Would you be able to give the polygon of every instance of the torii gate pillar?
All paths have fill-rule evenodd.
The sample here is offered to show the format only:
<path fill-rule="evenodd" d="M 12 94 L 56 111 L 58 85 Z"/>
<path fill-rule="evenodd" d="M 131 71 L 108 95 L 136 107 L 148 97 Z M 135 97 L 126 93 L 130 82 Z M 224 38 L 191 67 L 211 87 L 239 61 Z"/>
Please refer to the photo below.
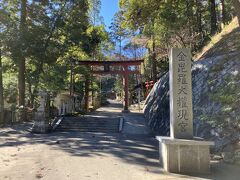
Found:
<path fill-rule="evenodd" d="M 124 94 L 124 108 L 122 112 L 129 112 L 129 91 L 128 93 L 129 85 L 129 74 L 140 74 L 140 71 L 135 69 L 129 70 L 128 67 L 133 66 L 139 66 L 145 61 L 143 60 L 128 60 L 124 61 L 78 61 L 77 65 L 94 66 L 103 66 L 105 70 L 91 71 L 92 74 L 98 74 L 102 75 L 111 74 L 118 74 L 123 75 Z M 111 71 L 110 66 L 120 66 L 124 69 L 118 70 L 112 70 Z M 86 98 L 86 110 L 88 106 L 87 102 L 88 103 Z"/>

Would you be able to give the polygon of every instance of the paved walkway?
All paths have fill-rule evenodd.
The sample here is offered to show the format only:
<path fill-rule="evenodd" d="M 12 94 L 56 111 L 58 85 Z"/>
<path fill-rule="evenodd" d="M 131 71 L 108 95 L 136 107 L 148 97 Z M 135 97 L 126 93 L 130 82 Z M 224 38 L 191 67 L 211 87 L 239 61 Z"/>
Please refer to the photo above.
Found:
<path fill-rule="evenodd" d="M 88 133 L 72 132 L 57 132 L 49 134 L 32 134 L 27 131 L 30 125 L 26 124 L 0 129 L 0 180 L 16 179 L 25 180 L 41 179 L 52 180 L 63 180 L 67 179 L 74 180 L 143 180 L 182 179 L 202 179 L 197 177 L 165 173 L 159 168 L 158 159 L 158 145 L 154 138 L 150 135 L 148 130 L 144 125 L 144 119 L 142 113 L 137 113 L 121 114 L 121 105 L 113 101 L 110 106 L 100 108 L 94 114 L 97 116 L 105 116 L 109 117 L 124 116 L 126 121 L 122 134 Z M 216 164 L 212 174 L 205 178 L 213 179 L 238 179 L 237 175 L 239 167 L 228 165 Z"/>

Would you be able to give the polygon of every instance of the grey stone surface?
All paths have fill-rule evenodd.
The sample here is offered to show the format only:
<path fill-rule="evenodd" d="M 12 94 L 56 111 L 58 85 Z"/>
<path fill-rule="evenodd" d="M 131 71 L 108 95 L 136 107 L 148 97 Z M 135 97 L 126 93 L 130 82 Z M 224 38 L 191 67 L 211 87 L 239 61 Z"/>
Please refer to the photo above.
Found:
<path fill-rule="evenodd" d="M 191 139 L 193 140 L 185 139 L 174 139 L 170 137 L 165 137 L 157 136 L 156 138 L 159 142 L 167 144 L 174 144 L 189 145 L 206 145 L 211 146 L 209 145 L 214 145 L 214 142 L 209 141 L 205 141 L 201 139 L 197 138 Z"/>
<path fill-rule="evenodd" d="M 226 78 L 235 76 L 240 73 L 240 53 L 236 53 L 232 54 L 227 54 L 223 56 L 211 57 L 192 63 L 192 74 L 193 108 L 193 128 L 194 136 L 198 136 L 206 139 L 215 141 L 215 148 L 217 151 L 220 150 L 228 144 L 239 139 L 239 132 L 231 133 L 231 137 L 223 138 L 219 133 L 220 129 L 208 123 L 205 117 L 214 117 L 215 114 L 222 113 L 223 105 L 218 102 L 211 97 L 215 95 L 217 91 L 219 91 L 226 87 L 229 87 L 230 83 Z M 167 73 L 161 77 L 152 90 L 146 100 L 144 111 L 146 122 L 151 129 L 156 135 L 165 136 L 170 136 L 170 125 L 169 86 L 169 74 Z M 238 106 L 238 110 L 231 112 L 231 116 L 230 119 L 240 117 L 240 106 Z M 240 79 L 234 82 L 238 85 L 238 93 L 240 93 Z M 220 116 L 219 120 L 222 120 L 222 117 Z"/>
<path fill-rule="evenodd" d="M 49 111 L 48 113 L 47 108 L 48 94 L 45 92 L 41 92 L 39 93 L 40 99 L 40 105 L 34 115 L 34 123 L 32 128 L 32 132 L 35 133 L 45 133 L 49 131 L 50 130 L 49 117 Z"/>
<path fill-rule="evenodd" d="M 159 156 L 160 166 L 166 171 L 174 173 L 190 174 L 197 173 L 209 173 L 210 171 L 210 159 L 209 146 L 214 144 L 213 143 L 213 142 L 194 140 L 186 140 L 174 139 L 167 137 L 157 137 L 157 138 L 159 142 Z"/>
<path fill-rule="evenodd" d="M 170 52 L 169 74 L 170 98 L 170 137 L 156 137 L 159 142 L 159 158 L 161 167 L 167 172 L 180 173 L 210 173 L 210 159 L 209 146 L 215 144 L 211 142 L 197 140 L 193 140 L 193 130 L 192 95 L 192 91 L 191 58 L 191 53 L 190 49 L 180 49 L 172 48 Z"/>
<path fill-rule="evenodd" d="M 45 133 L 49 131 L 50 130 L 49 119 L 49 115 L 47 114 L 43 111 L 39 112 L 35 112 L 34 119 L 34 123 L 31 131 L 34 133 Z"/>
<path fill-rule="evenodd" d="M 191 63 L 191 53 L 190 49 L 182 49 L 172 48 L 170 52 L 169 72 L 170 78 L 169 77 L 170 85 L 170 133 L 172 138 L 179 138 L 192 139 L 193 137 L 192 102 L 192 98 Z"/>
<path fill-rule="evenodd" d="M 162 76 L 162 77 L 154 86 L 152 90 L 146 100 L 144 108 L 144 113 L 146 120 L 147 125 L 151 128 L 152 131 L 158 135 L 166 136 L 170 136 L 170 131 L 169 126 L 170 128 L 170 124 L 169 117 L 170 119 L 169 96 L 169 75 L 167 72 L 166 74 Z"/>

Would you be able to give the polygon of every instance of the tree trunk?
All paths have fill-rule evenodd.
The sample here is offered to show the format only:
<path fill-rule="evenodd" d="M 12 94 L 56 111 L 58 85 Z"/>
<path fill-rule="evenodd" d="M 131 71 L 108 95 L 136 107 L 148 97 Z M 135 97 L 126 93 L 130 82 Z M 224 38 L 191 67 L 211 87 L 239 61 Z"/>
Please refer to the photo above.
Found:
<path fill-rule="evenodd" d="M 90 80 L 89 75 L 86 75 L 85 88 L 85 107 L 84 108 L 86 112 L 89 112 L 89 90 Z"/>
<path fill-rule="evenodd" d="M 152 38 L 152 44 L 153 42 L 152 47 L 152 68 L 153 78 L 154 84 L 157 80 L 157 74 L 156 59 L 156 48 L 155 39 L 153 35 Z"/>
<path fill-rule="evenodd" d="M 211 31 L 210 29 L 211 35 L 212 35 L 216 33 L 217 31 L 217 20 L 216 5 L 215 0 L 209 0 L 210 11 L 211 25 Z"/>
<path fill-rule="evenodd" d="M 93 77 L 91 74 L 91 83 L 90 81 L 91 87 L 91 98 L 93 109 L 95 106 L 95 101 L 94 103 L 95 98 L 94 85 L 93 84 L 94 80 L 93 82 Z"/>
<path fill-rule="evenodd" d="M 21 57 L 19 60 L 19 66 L 18 81 L 18 86 L 19 100 L 18 105 L 20 106 L 24 106 L 25 104 L 25 61 L 24 57 Z"/>
<path fill-rule="evenodd" d="M 3 124 L 4 124 L 4 103 L 3 90 L 3 86 L 2 71 L 2 63 L 1 48 L 0 50 L 0 125 Z"/>
<path fill-rule="evenodd" d="M 28 91 L 29 95 L 28 106 L 32 108 L 33 108 L 34 103 L 34 99 L 33 101 L 34 97 L 32 89 L 32 85 L 29 81 L 28 83 Z"/>
<path fill-rule="evenodd" d="M 237 15 L 239 25 L 240 27 L 240 0 L 232 0 L 232 4 L 235 10 L 236 15 Z"/>
<path fill-rule="evenodd" d="M 32 93 L 31 100 L 32 108 L 34 108 L 35 104 L 35 98 L 36 98 L 38 93 L 37 88 L 38 90 L 38 84 L 35 84 L 35 87 Z"/>
<path fill-rule="evenodd" d="M 201 40 L 203 40 L 203 36 L 202 21 L 202 7 L 201 2 L 198 1 L 200 0 L 195 0 L 196 6 L 197 21 L 197 31 L 200 35 L 201 36 Z"/>
<path fill-rule="evenodd" d="M 134 49 L 134 60 L 137 60 L 137 49 L 136 45 L 133 45 Z"/>
<path fill-rule="evenodd" d="M 192 27 L 193 19 L 193 4 L 192 0 L 187 0 L 186 3 L 186 13 L 188 24 L 189 37 L 191 37 L 193 33 L 193 28 L 192 30 L 193 26 Z"/>
<path fill-rule="evenodd" d="M 221 18 L 223 25 L 226 25 L 227 22 L 226 15 L 225 0 L 221 0 Z"/>
<path fill-rule="evenodd" d="M 26 22 L 27 8 L 26 10 L 27 4 L 27 0 L 21 0 L 21 11 L 20 28 L 20 43 L 21 49 L 19 57 L 18 68 L 19 68 L 18 77 L 18 87 L 19 99 L 18 105 L 20 106 L 24 106 L 25 104 L 25 59 L 23 51 L 24 51 L 26 44 L 25 44 L 26 26 Z"/>
<path fill-rule="evenodd" d="M 122 60 L 122 39 L 120 35 L 119 45 L 120 51 L 120 60 Z"/>
<path fill-rule="evenodd" d="M 69 90 L 71 98 L 72 98 L 73 94 L 73 62 L 70 62 L 70 85 Z"/>
<path fill-rule="evenodd" d="M 153 68 L 152 63 L 152 49 L 149 47 L 147 48 L 148 52 L 148 63 L 145 64 L 144 62 L 144 70 L 145 78 L 147 79 L 151 79 L 152 80 L 153 79 L 153 75 L 152 68 Z"/>

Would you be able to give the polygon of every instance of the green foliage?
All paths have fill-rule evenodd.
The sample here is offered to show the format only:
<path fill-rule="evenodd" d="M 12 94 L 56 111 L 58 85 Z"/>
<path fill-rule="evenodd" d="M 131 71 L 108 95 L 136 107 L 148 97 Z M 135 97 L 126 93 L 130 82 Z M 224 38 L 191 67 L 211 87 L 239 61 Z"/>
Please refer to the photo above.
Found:
<path fill-rule="evenodd" d="M 163 59 L 162 57 L 168 56 L 167 51 L 170 47 L 190 47 L 194 53 L 198 52 L 205 44 L 209 40 L 209 36 L 211 32 L 211 14 L 215 12 L 211 12 L 209 1 L 205 0 L 200 1 L 190 0 L 189 1 L 181 0 L 177 1 L 173 0 L 167 0 L 163 1 L 155 0 L 119 0 L 120 11 L 122 12 L 124 21 L 121 24 L 122 28 L 128 29 L 141 35 L 141 37 L 148 38 L 148 43 L 144 45 L 149 49 L 147 61 L 152 61 L 147 64 L 154 63 L 153 53 L 157 53 L 157 57 L 158 61 Z M 218 18 L 217 24 L 218 30 L 221 30 L 221 23 L 225 24 L 232 20 L 233 13 L 233 7 L 230 2 L 224 1 L 225 12 L 221 11 L 220 5 L 220 1 L 216 1 L 216 12 L 220 16 L 224 16 L 223 19 Z M 153 43 L 157 47 L 153 48 Z M 160 63 L 158 68 L 161 69 Z"/>
<path fill-rule="evenodd" d="M 152 79 L 153 69 L 158 71 L 153 73 L 164 72 L 167 68 L 167 49 L 174 46 L 181 47 L 191 47 L 194 51 L 198 50 L 209 35 L 210 31 L 210 14 L 208 0 L 199 1 L 169 0 L 162 1 L 156 0 L 119 0 L 120 10 L 115 15 L 110 28 L 112 33 L 107 34 L 100 15 L 101 0 L 90 0 L 66 1 L 56 0 L 34 1 L 0 0 L 0 42 L 3 50 L 4 92 L 6 101 L 13 102 L 17 99 L 17 86 L 24 84 L 17 76 L 21 72 L 23 76 L 21 80 L 26 80 L 27 89 L 25 93 L 31 100 L 39 89 L 45 89 L 49 91 L 58 92 L 69 89 L 71 68 L 74 74 L 75 90 L 83 94 L 83 86 L 85 78 L 90 76 L 90 69 L 85 67 L 80 67 L 73 64 L 72 59 L 82 60 L 91 59 L 95 60 L 112 59 L 112 56 L 106 57 L 106 54 L 113 50 L 114 46 L 110 39 L 119 44 L 120 52 L 120 60 L 123 56 L 122 49 L 122 41 L 134 35 L 139 39 L 143 37 L 147 40 L 145 43 L 139 44 L 129 43 L 123 49 L 128 57 L 142 57 L 145 52 L 141 49 L 149 49 L 145 56 L 146 61 L 145 72 L 146 79 Z M 230 104 L 234 100 L 234 95 L 219 95 L 222 103 Z M 226 22 L 230 20 L 232 16 L 232 6 L 226 1 Z M 122 91 L 122 81 L 120 77 L 117 78 L 115 89 L 118 93 Z M 99 89 L 97 79 L 91 78 L 94 90 Z M 217 3 L 217 12 L 221 13 Z M 130 81 L 134 81 L 134 77 L 130 77 Z M 225 113 L 229 109 L 225 107 Z M 221 22 L 217 22 L 219 27 Z"/>
<path fill-rule="evenodd" d="M 103 25 L 99 25 L 101 26 L 90 26 L 87 30 L 87 34 L 89 37 L 90 52 L 95 53 L 93 54 L 94 58 L 96 58 L 100 59 L 100 57 L 104 54 L 100 54 L 102 53 L 101 49 L 104 44 L 108 43 L 109 39 L 108 33 L 106 31 Z"/>
<path fill-rule="evenodd" d="M 220 104 L 221 109 L 217 112 L 213 112 L 211 116 L 206 119 L 212 121 L 213 121 L 216 126 L 222 128 L 230 127 L 239 129 L 240 119 L 240 106 L 239 108 L 240 100 L 240 86 L 239 82 L 240 78 L 239 72 L 237 75 L 230 75 L 225 78 L 220 88 L 219 88 L 215 91 L 209 95 L 212 101 L 213 101 Z"/>
<path fill-rule="evenodd" d="M 210 71 L 213 72 L 221 72 L 219 71 L 223 70 L 224 66 L 223 68 L 223 64 L 216 64 L 216 65 L 212 67 Z"/>
<path fill-rule="evenodd" d="M 111 31 L 110 32 L 111 39 L 114 41 L 116 46 L 118 43 L 119 48 L 119 52 L 120 60 L 122 57 L 122 43 L 125 38 L 126 38 L 129 33 L 122 25 L 123 22 L 124 24 L 124 20 L 123 13 L 122 11 L 119 11 L 116 13 L 115 14 L 110 27 L 109 27 Z"/>
<path fill-rule="evenodd" d="M 100 24 L 100 25 L 103 24 L 103 18 L 104 17 L 100 16 L 101 4 L 101 0 L 89 0 L 89 16 L 91 24 L 95 26 L 95 25 Z"/>
<path fill-rule="evenodd" d="M 4 94 L 4 98 L 7 103 L 14 103 L 16 102 L 17 94 L 17 80 L 16 67 L 9 58 L 3 58 L 3 65 L 4 63 L 3 70 L 3 82 Z"/>
<path fill-rule="evenodd" d="M 118 11 L 114 16 L 113 21 L 111 24 L 110 29 L 111 29 L 111 33 L 110 34 L 113 39 L 117 41 L 119 41 L 123 40 L 123 39 L 127 34 L 127 32 L 122 25 L 122 23 L 124 23 L 123 13 L 122 11 Z"/>
<path fill-rule="evenodd" d="M 121 94 L 123 91 L 123 81 L 121 76 L 117 76 L 116 79 L 115 83 L 114 84 L 114 90 L 117 94 Z"/>
<path fill-rule="evenodd" d="M 47 1 L 33 1 L 27 0 L 26 21 L 23 34 L 20 30 L 21 24 L 21 1 L 10 1 L 4 0 L 0 2 L 0 33 L 1 45 L 3 48 L 3 54 L 8 60 L 3 62 L 4 68 L 4 79 L 5 99 L 10 99 L 13 103 L 17 98 L 17 73 L 20 69 L 19 64 L 19 59 L 24 58 L 26 67 L 25 72 L 25 76 L 27 88 L 26 94 L 28 99 L 32 99 L 32 96 L 36 96 L 38 89 L 44 89 L 55 93 L 69 88 L 71 63 L 71 59 L 83 60 L 91 58 L 99 58 L 105 56 L 101 51 L 104 45 L 108 43 L 108 34 L 103 25 L 92 21 L 100 22 L 99 9 L 100 11 L 100 1 L 96 0 L 60 1 L 61 0 Z M 89 75 L 89 68 L 74 66 L 73 70 L 74 72 L 75 90 L 83 93 L 83 86 L 84 76 Z"/>

